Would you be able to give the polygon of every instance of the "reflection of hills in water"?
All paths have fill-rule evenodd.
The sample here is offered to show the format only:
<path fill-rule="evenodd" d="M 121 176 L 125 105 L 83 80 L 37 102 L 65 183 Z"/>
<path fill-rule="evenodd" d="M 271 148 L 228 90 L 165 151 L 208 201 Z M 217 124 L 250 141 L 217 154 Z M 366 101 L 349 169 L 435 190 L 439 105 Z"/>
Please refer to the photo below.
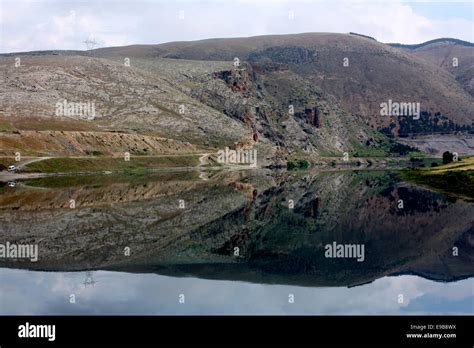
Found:
<path fill-rule="evenodd" d="M 196 172 L 182 172 L 180 173 L 162 173 L 149 176 L 138 175 L 122 176 L 90 176 L 68 177 L 49 177 L 25 181 L 20 190 L 9 190 L 0 195 L 0 208 L 8 208 L 13 210 L 34 211 L 49 209 L 69 208 L 71 198 L 75 203 L 75 207 L 92 207 L 150 199 L 179 193 L 195 188 L 199 183 Z"/>
<path fill-rule="evenodd" d="M 7 267 L 54 270 L 110 269 L 137 272 L 151 272 L 179 276 L 191 275 L 208 278 L 240 280 L 269 283 L 283 283 L 313 286 L 341 286 L 362 284 L 389 274 L 412 273 L 440 281 L 451 281 L 472 276 L 474 272 L 474 205 L 402 183 L 398 183 L 392 174 L 380 172 L 353 172 L 311 173 L 303 176 L 284 173 L 256 172 L 247 175 L 239 172 L 218 173 L 208 181 L 200 181 L 195 173 L 164 174 L 148 177 L 91 177 L 87 183 L 67 184 L 65 179 L 30 180 L 16 189 L 0 188 L 0 243 L 39 243 L 39 262 L 1 261 Z M 334 243 L 365 244 L 365 262 L 358 262 L 354 259 L 324 258 L 324 245 Z M 69 199 L 76 200 L 76 209 L 69 209 Z M 131 256 L 124 256 L 125 247 L 130 247 Z M 453 246 L 458 248 L 460 256 L 453 256 Z M 179 208 L 179 200 L 185 200 L 184 209 Z M 288 209 L 289 200 L 294 201 L 294 209 Z M 403 200 L 403 209 L 398 208 L 399 199 Z"/>

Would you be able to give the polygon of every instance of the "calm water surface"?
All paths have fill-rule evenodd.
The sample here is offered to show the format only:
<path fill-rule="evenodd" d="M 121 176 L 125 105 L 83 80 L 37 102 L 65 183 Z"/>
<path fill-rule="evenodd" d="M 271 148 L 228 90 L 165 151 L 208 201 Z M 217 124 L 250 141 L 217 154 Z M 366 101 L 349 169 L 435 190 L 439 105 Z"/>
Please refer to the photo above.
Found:
<path fill-rule="evenodd" d="M 14 188 L 0 186 L 0 243 L 38 244 L 39 261 L 0 259 L 0 314 L 436 314 L 474 314 L 474 204 L 401 181 L 393 171 L 349 171 L 292 173 L 265 171 L 250 172 L 184 173 L 34 179 L 21 182 Z M 331 243 L 364 245 L 364 262 L 359 262 L 353 257 L 327 258 L 324 247 Z M 70 303 L 70 295 L 75 295 L 75 303 Z"/>

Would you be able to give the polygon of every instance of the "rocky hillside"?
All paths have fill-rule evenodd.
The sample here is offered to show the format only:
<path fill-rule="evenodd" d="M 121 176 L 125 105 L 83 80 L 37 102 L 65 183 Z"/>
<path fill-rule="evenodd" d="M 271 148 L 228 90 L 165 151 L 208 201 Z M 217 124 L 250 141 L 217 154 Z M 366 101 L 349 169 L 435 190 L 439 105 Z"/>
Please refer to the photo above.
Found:
<path fill-rule="evenodd" d="M 360 116 L 374 127 L 381 127 L 391 121 L 380 117 L 380 103 L 388 101 L 420 102 L 422 111 L 447 115 L 453 122 L 470 125 L 473 119 L 472 105 L 473 100 L 452 75 L 445 70 L 403 49 L 392 47 L 374 40 L 356 35 L 323 33 L 309 33 L 293 35 L 263 36 L 247 38 L 202 40 L 203 41 L 169 43 L 160 45 L 134 46 L 98 49 L 93 54 L 106 57 L 138 57 L 152 59 L 157 57 L 200 60 L 219 60 L 232 61 L 236 58 L 262 64 L 285 65 L 303 79 L 336 97 L 347 113 Z M 469 61 L 461 59 L 460 64 L 467 74 L 466 78 L 472 78 Z"/>
<path fill-rule="evenodd" d="M 113 147 L 117 145 L 111 132 L 137 135 L 137 140 L 132 136 L 121 136 L 131 143 L 117 148 L 135 148 L 142 152 L 147 145 L 135 143 L 141 135 L 172 139 L 200 148 L 219 149 L 226 147 L 240 148 L 257 147 L 262 164 L 304 157 L 315 159 L 322 156 L 340 156 L 344 152 L 388 155 L 387 138 L 380 131 L 390 134 L 438 131 L 469 131 L 474 115 L 472 107 L 474 100 L 467 87 L 474 75 L 465 58 L 460 60 L 459 76 L 404 47 L 393 47 L 359 35 L 319 33 L 211 40 L 106 48 L 87 52 L 55 51 L 0 55 L 0 129 L 7 153 L 13 150 L 11 139 L 24 145 L 30 141 L 16 139 L 28 136 L 24 131 L 90 131 L 100 151 L 113 152 L 106 143 Z M 380 115 L 380 104 L 390 100 L 397 102 L 419 102 L 422 116 L 419 120 Z M 78 114 L 68 115 L 58 114 L 58 103 L 93 103 L 94 116 Z M 15 58 L 21 58 L 21 65 L 15 66 Z M 184 152 L 188 145 L 179 145 Z"/>
<path fill-rule="evenodd" d="M 399 48 L 411 54 L 424 59 L 436 65 L 445 69 L 455 76 L 456 79 L 467 92 L 474 96 L 474 44 L 469 42 L 453 39 L 445 38 L 447 39 L 441 39 L 429 41 L 418 45 L 411 45 L 391 44 L 391 46 Z"/>
<path fill-rule="evenodd" d="M 49 123 L 52 118 L 56 123 L 60 120 L 69 123 L 71 119 L 89 122 L 102 131 L 119 131 L 153 135 L 185 141 L 190 141 L 196 144 L 213 146 L 236 142 L 245 132 L 243 125 L 181 92 L 171 83 L 162 78 L 110 60 L 104 59 L 70 55 L 43 55 L 37 56 L 23 55 L 21 59 L 21 66 L 15 67 L 13 58 L 0 57 L 0 116 L 5 124 L 12 118 L 42 119 Z M 57 104 L 65 101 L 73 103 L 94 103 L 94 117 L 79 115 L 65 115 L 57 113 Z"/>
<path fill-rule="evenodd" d="M 17 131 L 13 133 L 4 132 L 0 134 L 0 155 L 8 156 L 12 152 L 19 152 L 25 155 L 68 156 L 104 155 L 123 156 L 126 151 L 133 155 L 183 154 L 199 152 L 199 148 L 189 143 L 160 137 L 135 134 L 107 132 L 61 131 Z"/>

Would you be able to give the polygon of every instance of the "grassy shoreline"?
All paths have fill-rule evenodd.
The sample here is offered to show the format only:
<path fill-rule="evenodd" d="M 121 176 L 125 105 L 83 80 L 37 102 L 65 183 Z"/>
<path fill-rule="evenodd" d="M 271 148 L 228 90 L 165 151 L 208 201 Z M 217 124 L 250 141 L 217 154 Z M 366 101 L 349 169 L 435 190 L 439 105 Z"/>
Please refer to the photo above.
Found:
<path fill-rule="evenodd" d="M 195 167 L 199 166 L 199 159 L 200 155 L 194 155 L 172 156 L 146 157 L 131 157 L 128 162 L 123 158 L 101 157 L 79 158 L 65 157 L 51 158 L 29 164 L 22 168 L 21 172 L 26 173 L 66 173 L 83 172 L 106 171 L 121 171 L 147 169 L 160 168 L 187 167 Z"/>
<path fill-rule="evenodd" d="M 474 201 L 474 157 L 469 157 L 456 162 L 453 162 L 448 164 L 430 168 L 408 168 L 401 171 L 401 175 L 404 180 L 428 187 L 443 193 L 456 197 L 470 201 Z"/>

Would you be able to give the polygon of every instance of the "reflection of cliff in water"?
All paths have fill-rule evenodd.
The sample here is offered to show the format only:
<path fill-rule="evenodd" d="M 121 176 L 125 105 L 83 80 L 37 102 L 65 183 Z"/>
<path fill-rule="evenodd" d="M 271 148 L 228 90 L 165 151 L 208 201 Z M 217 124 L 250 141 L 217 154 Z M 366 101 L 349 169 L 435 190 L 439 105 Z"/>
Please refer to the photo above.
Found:
<path fill-rule="evenodd" d="M 110 269 L 137 272 L 152 272 L 180 276 L 191 275 L 208 278 L 296 284 L 312 286 L 340 286 L 362 284 L 389 274 L 412 273 L 435 280 L 448 281 L 469 277 L 474 274 L 474 205 L 398 182 L 392 174 L 379 172 L 349 172 L 313 173 L 302 176 L 268 172 L 228 173 L 222 172 L 206 181 L 187 176 L 171 176 L 166 179 L 115 180 L 83 186 L 42 188 L 21 187 L 16 191 L 3 191 L 0 195 L 0 243 L 39 243 L 40 257 L 38 263 L 18 262 L 3 263 L 9 267 L 55 270 Z M 354 259 L 324 257 L 324 245 L 334 243 L 365 244 L 365 262 L 358 262 Z M 65 203 L 74 196 L 78 203 L 75 209 L 69 209 Z M 184 210 L 179 207 L 178 200 L 185 200 Z M 126 247 L 130 247 L 130 256 L 123 255 Z M 453 247 L 458 247 L 458 256 L 453 256 Z"/>

